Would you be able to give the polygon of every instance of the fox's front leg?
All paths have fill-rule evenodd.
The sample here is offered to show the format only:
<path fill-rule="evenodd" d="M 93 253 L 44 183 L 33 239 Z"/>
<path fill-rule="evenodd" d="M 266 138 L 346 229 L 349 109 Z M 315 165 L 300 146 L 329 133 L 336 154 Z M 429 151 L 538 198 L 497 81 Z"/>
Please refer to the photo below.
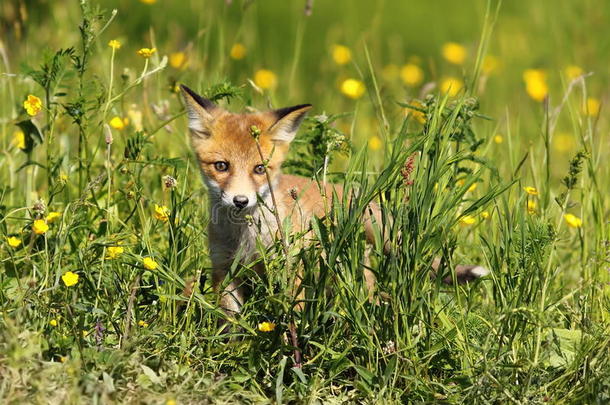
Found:
<path fill-rule="evenodd" d="M 228 273 L 224 268 L 214 268 L 212 275 L 212 282 L 214 291 L 220 295 L 220 307 L 229 315 L 235 315 L 239 313 L 244 301 L 244 293 L 241 280 L 238 278 L 233 278 L 227 283 L 224 282 Z"/>

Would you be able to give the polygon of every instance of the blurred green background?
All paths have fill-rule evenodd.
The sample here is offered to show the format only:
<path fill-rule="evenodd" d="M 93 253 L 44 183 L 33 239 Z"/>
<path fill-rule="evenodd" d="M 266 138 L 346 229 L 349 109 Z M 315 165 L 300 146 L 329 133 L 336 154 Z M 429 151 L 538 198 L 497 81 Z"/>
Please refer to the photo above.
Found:
<path fill-rule="evenodd" d="M 276 107 L 307 102 L 314 104 L 316 112 L 353 112 L 352 119 L 344 120 L 342 128 L 358 146 L 368 141 L 377 162 L 382 159 L 386 133 L 373 108 L 377 100 L 371 86 L 372 73 L 376 79 L 384 109 L 392 129 L 396 129 L 404 112 L 394 101 L 406 101 L 436 92 L 447 77 L 470 84 L 487 8 L 494 12 L 498 2 L 473 1 L 457 2 L 448 0 L 399 2 L 395 1 L 355 2 L 347 0 L 314 1 L 312 16 L 305 16 L 305 1 L 266 0 L 224 1 L 109 0 L 98 3 L 102 11 L 118 10 L 116 18 L 99 40 L 99 51 L 109 56 L 102 59 L 107 65 L 97 65 L 99 76 L 107 76 L 111 51 L 106 45 L 109 39 L 117 39 L 123 44 L 116 56 L 115 69 L 137 72 L 142 63 L 135 51 L 143 47 L 157 47 L 156 57 L 170 55 L 170 67 L 161 75 L 154 78 L 161 88 L 169 88 L 178 80 L 200 91 L 223 79 L 245 87 L 250 103 L 257 108 Z M 568 158 L 575 151 L 583 124 L 574 120 L 588 106 L 601 132 L 607 131 L 607 121 L 596 119 L 607 98 L 610 36 L 608 26 L 610 3 L 601 0 L 569 1 L 544 0 L 533 2 L 504 2 L 491 35 L 482 74 L 475 93 L 480 99 L 482 112 L 494 119 L 483 128 L 490 141 L 497 132 L 499 156 L 508 157 L 503 150 L 508 140 L 524 149 L 542 145 L 541 133 L 545 119 L 545 102 L 528 95 L 524 74 L 528 69 L 536 69 L 547 90 L 550 112 L 560 104 L 570 81 L 580 73 L 593 73 L 586 80 L 586 88 L 575 85 L 567 104 L 562 108 L 550 139 L 557 157 L 553 162 L 553 171 L 558 177 L 565 171 Z M 43 48 L 54 49 L 77 45 L 80 14 L 77 2 L 5 0 L 0 7 L 4 42 L 10 71 L 18 71 L 20 60 L 36 66 Z M 350 77 L 367 83 L 367 91 L 352 99 L 341 92 L 341 86 Z M 262 69 L 271 71 L 271 86 L 260 94 L 248 84 L 248 78 L 259 84 L 255 74 Z M 443 45 L 456 42 L 465 52 L 464 60 L 453 64 L 443 56 Z M 424 75 L 408 85 L 400 73 L 406 64 L 416 65 Z M 332 58 L 337 45 L 348 47 L 350 56 L 340 64 Z M 609 145 L 606 137 L 595 140 L 603 150 Z M 510 154 L 513 161 L 520 158 L 516 150 Z M 172 99 L 169 91 L 156 96 Z M 236 44 L 241 47 L 237 55 L 232 53 Z M 371 64 L 367 63 L 365 48 L 369 51 Z"/>

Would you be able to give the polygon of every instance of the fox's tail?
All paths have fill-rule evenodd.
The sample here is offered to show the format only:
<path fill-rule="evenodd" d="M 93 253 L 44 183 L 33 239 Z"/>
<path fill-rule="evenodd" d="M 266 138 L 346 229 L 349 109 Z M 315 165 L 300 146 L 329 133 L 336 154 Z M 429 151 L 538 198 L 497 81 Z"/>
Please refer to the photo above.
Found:
<path fill-rule="evenodd" d="M 381 226 L 382 221 L 380 208 L 374 203 L 370 203 L 365 213 L 364 220 L 365 232 L 367 241 L 371 244 L 375 244 L 375 227 Z M 455 276 L 455 280 L 459 283 L 466 283 L 485 276 L 489 274 L 491 270 L 479 265 L 457 265 L 454 270 Z M 441 263 L 441 258 L 435 258 L 431 264 L 432 270 L 432 277 L 435 278 Z M 390 242 L 386 240 L 384 243 L 384 250 L 385 254 L 389 254 L 391 250 Z M 447 284 L 453 284 L 454 278 L 452 274 L 443 279 L 443 282 Z"/>

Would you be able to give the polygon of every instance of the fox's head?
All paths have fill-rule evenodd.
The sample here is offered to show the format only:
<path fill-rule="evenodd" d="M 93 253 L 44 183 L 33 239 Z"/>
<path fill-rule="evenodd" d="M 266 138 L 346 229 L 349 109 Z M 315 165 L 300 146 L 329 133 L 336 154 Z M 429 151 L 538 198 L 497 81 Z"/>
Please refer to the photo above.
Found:
<path fill-rule="evenodd" d="M 210 192 L 224 204 L 241 209 L 254 207 L 257 202 L 257 196 L 266 197 L 269 192 L 268 176 L 273 186 L 280 173 L 280 169 L 288 150 L 290 142 L 294 139 L 299 126 L 311 106 L 308 104 L 257 113 L 236 114 L 228 112 L 216 105 L 211 101 L 200 96 L 185 86 L 181 86 L 187 109 L 192 145 L 204 179 Z M 260 132 L 256 139 L 253 134 L 253 128 Z"/>

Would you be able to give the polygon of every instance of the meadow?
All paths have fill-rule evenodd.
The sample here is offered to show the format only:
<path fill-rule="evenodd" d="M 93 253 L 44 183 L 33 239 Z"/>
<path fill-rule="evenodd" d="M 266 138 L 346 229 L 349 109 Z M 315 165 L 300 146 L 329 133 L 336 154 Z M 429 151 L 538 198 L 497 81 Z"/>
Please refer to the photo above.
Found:
<path fill-rule="evenodd" d="M 610 402 L 610 124 L 606 110 L 610 84 L 610 4 L 602 0 L 514 2 L 396 1 L 168 0 L 3 0 L 0 6 L 0 397 L 1 403 L 132 403 L 155 404 L 238 403 L 500 403 L 606 404 Z M 311 223 L 316 242 L 301 245 L 302 235 L 291 233 L 260 255 L 268 270 L 263 276 L 246 266 L 234 266 L 234 275 L 249 279 L 249 298 L 240 315 L 232 318 L 221 311 L 211 285 L 206 229 L 209 218 L 207 194 L 191 151 L 180 84 L 186 85 L 230 111 L 261 110 L 310 103 L 314 106 L 295 140 L 283 171 L 346 185 L 346 198 L 334 201 L 329 215 Z M 456 263 L 480 263 L 492 272 L 473 283 L 448 285 L 431 276 L 430 261 L 440 256 L 444 277 Z M 385 232 L 373 247 L 367 249 L 360 218 L 370 200 L 381 205 Z M 304 300 L 297 302 L 290 283 L 300 268 Z M 362 277 L 366 265 L 377 277 L 371 300 Z M 390 241 L 393 251 L 384 255 L 382 237 Z"/>

